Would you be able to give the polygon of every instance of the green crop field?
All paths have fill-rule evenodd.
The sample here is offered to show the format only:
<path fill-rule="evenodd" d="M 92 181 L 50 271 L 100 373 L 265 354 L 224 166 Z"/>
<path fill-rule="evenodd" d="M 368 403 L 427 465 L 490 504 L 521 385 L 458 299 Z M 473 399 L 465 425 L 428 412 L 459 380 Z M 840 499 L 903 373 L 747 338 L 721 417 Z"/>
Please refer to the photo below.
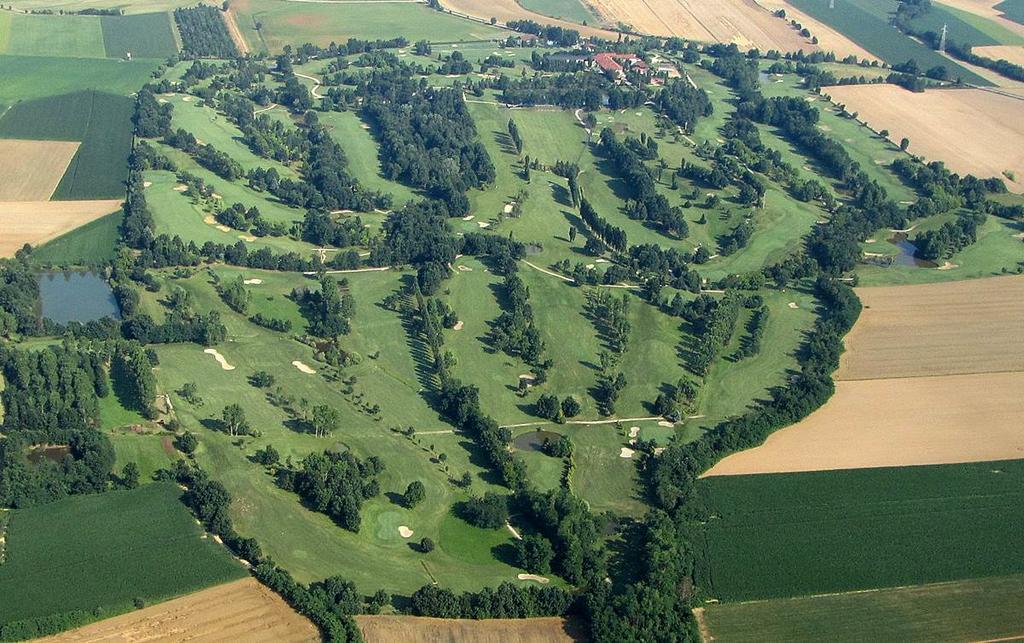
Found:
<path fill-rule="evenodd" d="M 6 50 L 0 50 L 0 53 L 34 56 L 55 56 L 85 58 L 102 58 L 106 56 L 103 33 L 100 16 L 72 16 L 8 14 L 9 18 L 9 33 Z"/>
<path fill-rule="evenodd" d="M 965 82 L 990 87 L 990 82 L 967 69 L 953 62 L 926 46 L 908 37 L 889 25 L 889 14 L 895 11 L 896 4 L 895 0 L 849 0 L 837 3 L 834 8 L 816 0 L 792 0 L 792 4 L 801 11 L 839 31 L 871 53 L 891 64 L 901 64 L 913 58 L 923 70 L 939 65 L 947 69 L 950 78 L 962 78 Z"/>
<path fill-rule="evenodd" d="M 423 39 L 437 42 L 487 40 L 502 39 L 508 32 L 494 27 L 446 15 L 418 3 L 402 3 L 372 2 L 342 4 L 289 3 L 270 0 L 250 0 L 246 9 L 239 8 L 238 24 L 251 47 L 277 53 L 286 45 L 308 42 L 324 46 L 332 42 L 344 42 L 351 37 L 367 39 L 405 37 L 411 42 Z"/>
<path fill-rule="evenodd" d="M 0 567 L 0 587 L 4 587 L 4 600 L 0 602 L 0 628 L 25 619 L 57 615 L 79 610 L 87 613 L 82 620 L 94 620 L 131 610 L 136 598 L 148 604 L 245 576 L 245 570 L 211 539 L 203 539 L 203 531 L 178 499 L 181 492 L 175 484 L 164 483 L 145 486 L 136 490 L 76 497 L 37 507 L 13 511 L 6 536 L 6 561 Z"/>
<path fill-rule="evenodd" d="M 1024 601 L 1024 575 L 1012 575 L 864 592 L 706 606 L 703 617 L 714 640 L 723 642 L 830 641 L 851 643 L 869 640 L 929 641 L 946 640 L 1016 640 L 1024 629 L 1024 613 L 1018 608 Z"/>
<path fill-rule="evenodd" d="M 700 481 L 712 517 L 705 528 L 706 581 L 712 594 L 728 602 L 911 585 L 1024 572 L 1024 547 L 1015 527 L 1024 517 L 1024 460 L 1003 462 L 744 476 L 717 476 Z"/>
<path fill-rule="evenodd" d="M 32 260 L 41 264 L 60 265 L 90 265 L 101 264 L 113 259 L 118 238 L 118 229 L 123 217 L 122 212 L 115 212 L 71 231 L 33 250 Z"/>
<path fill-rule="evenodd" d="M 101 20 L 106 56 L 113 58 L 125 58 L 129 52 L 133 59 L 144 58 L 165 58 L 177 54 L 177 46 L 170 14 L 165 12 L 122 16 L 104 16 Z"/>
<path fill-rule="evenodd" d="M 131 121 L 134 105 L 130 98 L 93 91 L 84 91 L 75 93 L 23 102 L 12 107 L 0 120 L 0 137 L 45 140 L 75 140 L 83 142 L 54 193 L 54 200 L 101 199 L 117 198 L 124 195 L 124 181 L 127 175 L 127 162 L 133 139 Z"/>
<path fill-rule="evenodd" d="M 141 61 L 125 62 L 113 60 L 1 55 L 0 60 L 0 106 L 9 106 L 19 102 L 50 96 L 55 96 L 90 90 L 127 96 L 147 82 L 158 65 L 158 61 Z"/>
<path fill-rule="evenodd" d="M 999 24 L 971 13 L 935 3 L 927 13 L 915 19 L 912 24 L 915 30 L 941 32 L 943 25 L 947 27 L 947 38 L 954 42 L 973 46 L 996 45 L 1024 45 L 1024 38 Z"/>
<path fill-rule="evenodd" d="M 994 7 L 1002 12 L 1005 17 L 1019 23 L 1024 24 L 1024 0 L 1005 0 Z"/>
<path fill-rule="evenodd" d="M 522 3 L 525 8 L 543 15 L 558 18 L 583 24 L 591 24 L 597 21 L 597 16 L 580 0 L 524 0 Z"/>

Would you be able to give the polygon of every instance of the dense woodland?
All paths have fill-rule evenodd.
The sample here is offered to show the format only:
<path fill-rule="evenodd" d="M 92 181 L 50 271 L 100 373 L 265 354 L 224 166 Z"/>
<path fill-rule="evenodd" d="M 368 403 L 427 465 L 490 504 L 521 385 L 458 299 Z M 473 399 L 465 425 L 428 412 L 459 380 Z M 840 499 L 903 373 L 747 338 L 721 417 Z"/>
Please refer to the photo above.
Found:
<path fill-rule="evenodd" d="M 182 42 L 182 52 L 185 56 L 195 58 L 233 58 L 239 53 L 229 33 L 219 10 L 213 6 L 200 4 L 194 7 L 174 9 L 174 16 Z"/>

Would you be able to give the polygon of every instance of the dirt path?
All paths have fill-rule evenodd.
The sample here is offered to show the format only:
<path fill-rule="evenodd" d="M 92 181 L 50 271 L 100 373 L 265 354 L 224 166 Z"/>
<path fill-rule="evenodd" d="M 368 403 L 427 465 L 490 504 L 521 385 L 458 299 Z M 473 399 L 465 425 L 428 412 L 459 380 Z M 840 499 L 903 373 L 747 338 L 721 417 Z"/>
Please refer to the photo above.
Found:
<path fill-rule="evenodd" d="M 560 274 L 536 265 L 523 259 L 523 263 L 540 272 L 559 279 L 566 282 L 575 283 L 575 280 Z M 640 290 L 640 287 L 626 284 L 597 284 L 596 287 L 609 288 L 614 288 L 634 290 Z"/>
<path fill-rule="evenodd" d="M 310 91 L 311 95 L 315 98 L 321 99 L 324 97 L 318 93 L 318 89 L 322 84 L 320 80 L 315 77 L 308 75 L 296 72 L 293 74 L 297 77 L 306 79 L 312 81 L 314 84 Z"/>
<path fill-rule="evenodd" d="M 228 31 L 232 39 L 239 51 L 241 55 L 245 56 L 249 55 L 251 51 L 249 46 L 239 28 L 236 20 L 235 13 L 230 9 L 221 13 Z"/>
<path fill-rule="evenodd" d="M 662 420 L 662 416 L 652 416 L 650 417 L 618 418 L 616 419 L 587 421 L 581 420 L 572 420 L 562 423 L 565 425 L 590 426 L 605 425 L 619 423 L 650 421 L 658 421 Z M 536 422 L 531 422 L 503 425 L 499 428 L 517 428 L 550 425 L 555 423 L 541 420 Z"/>
<path fill-rule="evenodd" d="M 279 106 L 275 103 L 273 103 L 267 107 L 255 110 L 254 110 L 253 114 L 254 116 L 274 109 Z"/>

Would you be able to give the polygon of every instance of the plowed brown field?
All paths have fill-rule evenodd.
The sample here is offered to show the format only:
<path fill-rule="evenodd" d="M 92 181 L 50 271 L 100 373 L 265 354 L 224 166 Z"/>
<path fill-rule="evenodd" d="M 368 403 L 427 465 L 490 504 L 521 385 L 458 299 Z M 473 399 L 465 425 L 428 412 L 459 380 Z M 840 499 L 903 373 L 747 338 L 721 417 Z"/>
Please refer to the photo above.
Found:
<path fill-rule="evenodd" d="M 1004 178 L 1010 190 L 1024 192 L 1024 103 L 1024 99 L 1007 96 L 980 89 L 941 89 L 915 93 L 894 85 L 873 85 L 828 87 L 825 91 L 835 103 L 844 105 L 876 130 L 887 129 L 893 142 L 907 136 L 910 142 L 909 151 L 930 160 L 941 160 L 951 169 L 960 173 L 971 173 L 981 178 L 995 177 Z M 1015 176 L 1015 181 L 1008 180 L 1002 174 L 1009 169 Z"/>
<path fill-rule="evenodd" d="M 782 51 L 815 51 L 820 49 L 788 25 L 787 21 L 775 17 L 752 0 L 629 0 L 593 0 L 593 4 L 604 17 L 612 22 L 624 22 L 642 33 L 664 36 L 677 36 L 694 40 L 733 43 L 742 48 L 776 49 Z"/>
<path fill-rule="evenodd" d="M 456 620 L 400 616 L 357 616 L 356 620 L 367 643 L 435 643 L 439 642 L 460 643 L 550 643 L 570 642 L 575 639 L 568 633 L 566 620 L 558 618 L 503 619 L 481 620 Z"/>
<path fill-rule="evenodd" d="M 0 203 L 0 256 L 11 256 L 26 243 L 36 246 L 53 239 L 67 232 L 117 210 L 121 207 L 122 200 L 91 200 L 89 201 L 48 201 L 8 202 Z"/>
<path fill-rule="evenodd" d="M 1006 45 L 996 45 L 994 46 L 981 46 L 972 48 L 973 53 L 997 60 L 1002 59 L 1006 60 L 1017 65 L 1024 66 L 1024 46 Z"/>
<path fill-rule="evenodd" d="M 704 475 L 728 475 L 952 463 L 1024 458 L 1024 277 L 1014 276 L 938 284 L 857 289 L 865 310 L 846 340 L 847 350 L 837 374 L 836 393 L 826 405 L 797 424 L 774 433 L 763 445 L 726 457 Z"/>
<path fill-rule="evenodd" d="M 320 641 L 319 632 L 309 621 L 292 610 L 281 598 L 252 578 L 215 587 L 51 637 L 41 641 L 66 642 L 208 641 L 273 641 L 277 643 L 292 643 Z"/>
<path fill-rule="evenodd" d="M 0 139 L 0 202 L 9 201 L 44 201 L 50 198 L 79 147 L 80 142 Z"/>

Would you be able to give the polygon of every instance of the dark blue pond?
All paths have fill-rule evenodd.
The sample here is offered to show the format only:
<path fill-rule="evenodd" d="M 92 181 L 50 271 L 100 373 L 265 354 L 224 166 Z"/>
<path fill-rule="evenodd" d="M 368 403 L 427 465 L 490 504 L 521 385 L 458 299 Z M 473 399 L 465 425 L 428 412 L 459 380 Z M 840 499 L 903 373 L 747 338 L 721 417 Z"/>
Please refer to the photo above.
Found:
<path fill-rule="evenodd" d="M 38 274 L 38 280 L 40 291 L 42 317 L 64 324 L 74 320 L 83 323 L 107 317 L 120 318 L 120 311 L 112 290 L 102 276 L 92 272 L 56 272 Z"/>

